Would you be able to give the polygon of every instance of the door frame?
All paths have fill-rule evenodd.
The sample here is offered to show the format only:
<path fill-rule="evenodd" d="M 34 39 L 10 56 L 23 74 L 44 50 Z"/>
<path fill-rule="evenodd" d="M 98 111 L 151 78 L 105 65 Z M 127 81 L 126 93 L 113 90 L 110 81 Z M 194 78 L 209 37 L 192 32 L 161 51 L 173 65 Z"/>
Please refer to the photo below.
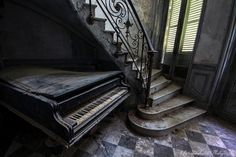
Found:
<path fill-rule="evenodd" d="M 178 49 L 179 49 L 179 42 L 181 41 L 176 41 L 175 39 L 175 45 L 178 45 L 176 48 L 177 49 L 175 53 L 171 53 L 170 61 L 174 62 L 173 65 L 162 63 L 166 70 L 165 69 L 165 73 L 168 73 L 170 77 L 172 75 L 175 80 L 176 77 L 180 77 L 180 78 L 185 80 L 183 81 L 186 82 L 190 79 L 188 74 L 192 73 L 191 72 L 196 51 L 196 49 L 198 46 L 199 41 L 202 30 L 203 22 L 204 22 L 204 18 L 208 2 L 208 0 L 204 0 L 203 2 L 202 11 L 199 22 L 198 30 L 197 33 L 194 47 L 192 52 L 187 54 L 181 53 L 179 53 Z M 177 64 L 177 59 L 181 55 L 186 57 L 184 58 L 189 58 L 189 62 L 187 67 L 187 65 L 182 66 Z M 181 76 L 181 74 L 176 76 L 173 74 L 176 69 L 183 70 L 183 71 L 185 70 L 187 71 L 186 76 L 187 77 L 183 78 Z M 187 3 L 188 0 L 185 0 L 184 3 L 182 7 L 185 8 L 185 10 L 180 13 L 180 16 L 184 14 L 184 17 L 180 18 L 181 21 L 178 25 L 181 23 L 183 24 L 185 17 L 185 13 L 187 5 L 188 1 Z M 178 39 L 180 40 L 182 32 L 182 26 L 180 31 L 179 27 L 178 29 L 179 33 L 180 33 L 178 37 L 178 33 L 176 37 L 176 38 L 180 38 Z M 181 57 L 183 58 L 185 57 Z M 168 15 L 168 12 L 167 13 Z M 163 57 L 163 54 L 162 55 Z"/>

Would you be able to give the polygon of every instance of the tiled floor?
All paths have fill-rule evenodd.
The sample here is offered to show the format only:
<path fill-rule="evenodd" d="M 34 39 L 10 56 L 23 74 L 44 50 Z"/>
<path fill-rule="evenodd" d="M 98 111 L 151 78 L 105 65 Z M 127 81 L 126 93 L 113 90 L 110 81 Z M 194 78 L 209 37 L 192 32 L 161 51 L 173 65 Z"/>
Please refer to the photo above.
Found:
<path fill-rule="evenodd" d="M 44 145 L 49 142 L 43 134 L 39 134 L 36 130 L 31 128 L 28 132 L 26 131 L 17 135 L 11 145 L 5 157 L 154 157 L 196 157 L 209 157 L 213 156 L 218 157 L 236 157 L 236 127 L 227 123 L 222 120 L 217 120 L 208 116 L 202 118 L 197 121 L 193 122 L 183 129 L 177 130 L 170 135 L 163 137 L 155 138 L 145 137 L 137 135 L 128 129 L 125 123 L 125 113 L 119 113 L 114 116 L 106 118 L 100 125 L 101 127 L 97 129 L 94 133 L 83 138 L 79 143 L 68 149 L 49 148 Z"/>

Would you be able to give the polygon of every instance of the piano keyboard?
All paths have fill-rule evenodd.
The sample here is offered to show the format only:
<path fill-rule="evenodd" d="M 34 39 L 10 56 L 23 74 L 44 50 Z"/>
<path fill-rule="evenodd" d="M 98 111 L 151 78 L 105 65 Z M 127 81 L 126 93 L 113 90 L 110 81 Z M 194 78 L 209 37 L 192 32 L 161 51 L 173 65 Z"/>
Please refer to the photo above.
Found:
<path fill-rule="evenodd" d="M 109 104 L 110 104 L 116 100 L 121 97 L 128 92 L 126 87 L 124 88 L 118 87 L 103 95 L 102 96 L 95 99 L 91 102 L 87 104 L 82 108 L 76 111 L 71 114 L 70 114 L 66 117 L 74 121 L 79 125 L 80 125 L 92 117 L 96 115 L 95 114 L 109 106 Z"/>

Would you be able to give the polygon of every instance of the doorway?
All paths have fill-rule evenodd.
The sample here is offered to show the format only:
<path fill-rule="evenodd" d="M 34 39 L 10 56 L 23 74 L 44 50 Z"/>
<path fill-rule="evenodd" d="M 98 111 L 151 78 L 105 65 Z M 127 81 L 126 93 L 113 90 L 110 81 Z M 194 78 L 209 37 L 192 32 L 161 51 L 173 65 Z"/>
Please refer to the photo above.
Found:
<path fill-rule="evenodd" d="M 196 44 L 198 39 L 199 30 L 202 19 L 204 8 L 204 0 L 170 0 L 168 12 L 168 17 L 167 21 L 164 41 L 163 48 L 163 54 L 162 58 L 163 72 L 169 74 L 169 78 L 177 77 L 186 78 L 188 69 L 191 59 L 193 52 L 194 54 Z"/>

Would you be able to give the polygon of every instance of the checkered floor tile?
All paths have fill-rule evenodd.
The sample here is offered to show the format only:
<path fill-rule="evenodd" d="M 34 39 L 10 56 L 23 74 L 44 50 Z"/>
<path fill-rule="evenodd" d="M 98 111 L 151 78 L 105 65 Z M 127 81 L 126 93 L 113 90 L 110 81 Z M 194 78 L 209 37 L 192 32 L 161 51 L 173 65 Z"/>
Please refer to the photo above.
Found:
<path fill-rule="evenodd" d="M 108 118 L 101 123 L 102 128 L 98 128 L 92 135 L 88 135 L 82 139 L 72 147 L 68 149 L 58 148 L 49 148 L 45 146 L 45 142 L 40 144 L 37 149 L 33 149 L 29 146 L 38 142 L 39 141 L 32 141 L 31 137 L 27 142 L 27 137 L 21 134 L 17 135 L 11 146 L 9 148 L 5 156 L 8 157 L 71 157 L 236 157 L 236 127 L 221 120 L 215 119 L 211 117 L 204 117 L 198 120 L 197 122 L 175 132 L 167 136 L 153 138 L 140 136 L 134 133 L 125 123 L 125 113 L 120 113 L 113 117 Z M 24 143 L 23 141 L 18 139 L 24 139 Z"/>

